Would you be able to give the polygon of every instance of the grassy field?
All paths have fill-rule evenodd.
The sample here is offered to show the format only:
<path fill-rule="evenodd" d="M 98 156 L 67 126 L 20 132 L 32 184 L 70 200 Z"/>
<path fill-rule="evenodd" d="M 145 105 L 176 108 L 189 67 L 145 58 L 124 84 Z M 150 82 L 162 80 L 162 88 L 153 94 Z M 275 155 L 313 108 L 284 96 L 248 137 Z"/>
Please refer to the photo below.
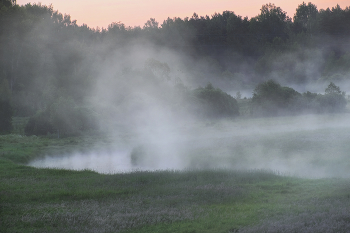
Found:
<path fill-rule="evenodd" d="M 139 172 L 124 174 L 104 175 L 89 171 L 71 171 L 55 169 L 39 169 L 15 164 L 7 160 L 0 160 L 1 232 L 164 232 L 238 232 L 262 232 L 266 229 L 270 232 L 303 232 L 307 229 L 317 228 L 323 230 L 317 232 L 348 232 L 350 228 L 350 183 L 344 179 L 322 179 L 312 180 L 280 176 L 264 171 L 237 172 L 221 170 L 211 171 L 193 171 L 177 172 L 173 171 Z M 327 221 L 327 229 L 323 229 Z"/>
<path fill-rule="evenodd" d="M 343 121 L 348 115 L 337 116 L 325 116 L 321 119 L 295 118 L 254 119 L 199 125 L 201 135 L 208 135 L 196 139 L 204 142 L 201 147 L 187 151 L 193 156 L 186 165 L 196 162 L 203 165 L 197 169 L 189 166 L 183 170 L 151 171 L 138 171 L 115 174 L 101 174 L 88 170 L 79 171 L 59 169 L 36 168 L 24 165 L 36 158 L 43 158 L 47 155 L 68 154 L 77 151 L 83 152 L 108 147 L 115 144 L 115 136 L 103 136 L 99 135 L 61 138 L 26 136 L 16 134 L 0 136 L 0 232 L 350 232 L 350 182 L 347 174 L 350 164 L 348 157 L 349 128 Z M 257 166 L 264 161 L 276 161 L 277 158 L 289 166 L 301 167 L 316 173 L 321 166 L 322 178 L 310 179 L 305 172 L 304 177 L 287 175 L 290 173 L 267 166 Z M 218 160 L 217 164 L 230 163 L 230 168 L 223 169 L 207 166 L 214 158 Z M 316 122 L 321 121 L 323 126 L 306 124 L 301 128 L 300 123 L 309 121 Z M 129 143 L 131 135 L 122 139 Z M 232 166 L 239 163 L 238 167 Z"/>

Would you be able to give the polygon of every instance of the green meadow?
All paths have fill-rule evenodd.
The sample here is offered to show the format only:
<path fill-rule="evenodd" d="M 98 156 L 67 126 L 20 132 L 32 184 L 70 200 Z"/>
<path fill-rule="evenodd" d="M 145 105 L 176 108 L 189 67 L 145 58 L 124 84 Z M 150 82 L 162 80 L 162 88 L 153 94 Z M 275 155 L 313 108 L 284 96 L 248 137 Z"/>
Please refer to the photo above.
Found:
<path fill-rule="evenodd" d="M 296 217 L 307 214 L 307 218 L 298 219 L 307 225 L 317 227 L 335 213 L 335 218 L 338 228 L 332 228 L 333 232 L 347 232 L 349 215 L 346 211 L 350 210 L 350 186 L 348 180 L 339 178 L 305 179 L 277 175 L 271 172 L 261 171 L 248 171 L 242 172 L 223 170 L 201 171 L 171 171 L 137 172 L 124 174 L 104 175 L 89 171 L 72 171 L 57 169 L 39 169 L 16 164 L 7 160 L 1 160 L 1 232 L 8 232 L 197 232 L 250 232 L 249 227 L 269 228 L 266 223 L 273 220 L 277 222 L 283 227 L 294 224 L 290 216 Z M 317 222 L 313 222 L 313 215 L 322 216 Z M 345 219 L 347 224 L 340 225 Z M 343 211 L 343 215 L 339 214 L 339 210 Z"/>
<path fill-rule="evenodd" d="M 350 228 L 350 184 L 347 172 L 350 167 L 350 161 L 348 157 L 349 141 L 349 127 L 345 125 L 347 113 L 315 119 L 306 116 L 278 118 L 241 119 L 231 122 L 216 122 L 195 126 L 212 135 L 207 141 L 220 138 L 211 144 L 203 143 L 204 149 L 193 149 L 188 152 L 188 156 L 193 156 L 182 170 L 142 170 L 111 174 L 101 174 L 91 170 L 70 170 L 54 168 L 37 168 L 26 165 L 32 160 L 43 158 L 48 155 L 66 155 L 75 151 L 83 151 L 110 146 L 116 140 L 114 136 L 86 136 L 58 138 L 53 135 L 45 137 L 25 136 L 18 134 L 4 135 L 0 136 L 0 187 L 1 219 L 0 232 L 348 232 Z M 289 165 L 289 170 L 279 170 L 275 162 L 266 163 L 277 160 L 281 163 Z M 302 126 L 300 122 L 307 122 L 311 119 L 316 125 Z M 208 165 L 211 160 L 213 165 L 226 164 L 226 169 Z M 323 121 L 322 128 L 316 121 Z M 190 167 L 195 163 L 203 165 Z M 240 129 L 240 133 L 232 134 Z M 251 129 L 258 127 L 259 131 Z"/>

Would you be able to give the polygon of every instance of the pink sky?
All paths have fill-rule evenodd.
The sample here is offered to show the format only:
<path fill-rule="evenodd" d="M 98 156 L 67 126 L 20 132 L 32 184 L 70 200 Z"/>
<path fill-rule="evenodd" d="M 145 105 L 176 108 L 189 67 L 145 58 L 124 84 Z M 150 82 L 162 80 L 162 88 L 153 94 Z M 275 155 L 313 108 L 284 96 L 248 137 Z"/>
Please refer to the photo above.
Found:
<path fill-rule="evenodd" d="M 276 0 L 272 1 L 266 0 L 247 0 L 243 1 L 231 0 L 171 0 L 167 1 L 155 0 L 98 0 L 43 0 L 39 1 L 23 0 L 17 0 L 17 4 L 22 5 L 29 3 L 35 3 L 40 2 L 44 5 L 52 4 L 54 9 L 63 14 L 70 14 L 72 19 L 76 19 L 78 25 L 86 24 L 90 27 L 94 28 L 98 26 L 106 28 L 111 22 L 121 22 L 128 26 L 143 26 L 146 21 L 150 18 L 154 18 L 161 24 L 168 17 L 172 18 L 177 17 L 183 18 L 192 16 L 195 11 L 199 16 L 211 15 L 216 12 L 221 13 L 226 10 L 233 11 L 238 15 L 252 17 L 259 15 L 261 6 L 270 2 L 282 8 L 291 17 L 293 17 L 295 10 L 304 0 Z M 332 8 L 338 4 L 344 9 L 346 6 L 350 6 L 350 0 L 313 0 L 312 3 L 316 5 L 318 9 Z"/>

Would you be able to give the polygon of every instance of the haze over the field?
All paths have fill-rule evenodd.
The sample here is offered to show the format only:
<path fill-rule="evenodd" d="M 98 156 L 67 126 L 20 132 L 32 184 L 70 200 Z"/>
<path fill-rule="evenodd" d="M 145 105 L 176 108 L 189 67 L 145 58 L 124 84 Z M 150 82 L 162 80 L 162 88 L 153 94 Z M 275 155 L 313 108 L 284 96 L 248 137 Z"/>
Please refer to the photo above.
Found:
<path fill-rule="evenodd" d="M 298 4 L 300 14 L 293 20 L 285 15 L 283 4 L 256 6 L 256 18 L 248 19 L 240 17 L 239 9 L 215 14 L 216 10 L 211 8 L 210 17 L 205 17 L 201 11 L 187 19 L 169 19 L 163 24 L 150 19 L 143 28 L 128 28 L 126 22 L 111 24 L 107 29 L 99 30 L 77 25 L 72 11 L 72 19 L 57 12 L 54 8 L 36 5 L 21 7 L 9 5 L 9 10 L 0 9 L 10 24 L 3 24 L 5 32 L 0 37 L 8 46 L 0 47 L 3 54 L 0 65 L 3 71 L 0 81 L 4 88 L 0 92 L 8 102 L 13 101 L 15 116 L 30 118 L 25 131 L 27 135 L 47 135 L 53 137 L 65 137 L 92 134 L 98 132 L 111 140 L 110 144 L 97 144 L 89 151 L 78 151 L 66 154 L 51 155 L 39 161 L 33 161 L 31 165 L 80 169 L 91 169 L 103 172 L 168 169 L 265 169 L 288 174 L 313 177 L 332 176 L 345 176 L 349 165 L 343 162 L 349 149 L 347 145 L 349 124 L 347 114 L 321 115 L 308 115 L 303 111 L 308 110 L 313 113 L 324 113 L 322 102 L 306 102 L 302 93 L 308 91 L 315 92 L 307 95 L 321 98 L 330 81 L 341 87 L 337 94 L 346 102 L 341 91 L 350 91 L 349 73 L 350 51 L 348 36 L 350 32 L 342 23 L 344 19 L 350 21 L 350 10 L 338 7 L 318 12 L 315 6 L 296 3 L 291 18 Z M 258 114 L 253 115 L 249 100 L 240 100 L 242 116 L 238 117 L 238 105 L 233 96 L 250 98 L 256 86 L 271 79 L 296 90 L 280 87 L 299 96 L 294 103 L 311 107 L 298 112 L 293 112 L 293 105 L 281 114 L 269 114 L 263 115 L 284 117 L 260 118 Z M 81 4 L 83 10 L 89 1 Z M 154 19 L 158 16 L 151 12 Z"/>
<path fill-rule="evenodd" d="M 82 153 L 78 151 L 73 154 L 50 156 L 38 161 L 33 161 L 31 165 L 36 166 L 75 169 L 91 169 L 102 173 L 129 172 L 137 170 L 148 170 L 219 169 L 223 168 L 245 170 L 254 170 L 258 169 L 269 170 L 284 174 L 311 177 L 348 176 L 347 172 L 348 166 L 341 163 L 347 158 L 346 141 L 350 136 L 342 131 L 337 135 L 337 130 L 349 129 L 350 123 L 347 115 L 303 115 L 299 117 L 289 117 L 258 119 L 204 120 L 192 115 L 180 106 L 186 106 L 188 99 L 182 100 L 173 88 L 180 82 L 190 87 L 206 83 L 205 79 L 197 83 L 188 77 L 200 76 L 207 77 L 200 69 L 206 66 L 205 62 L 191 59 L 180 52 L 169 49 L 161 49 L 151 43 L 146 46 L 137 40 L 125 48 L 111 51 L 108 59 L 94 63 L 97 70 L 97 79 L 93 90 L 85 101 L 96 108 L 101 117 L 98 124 L 115 141 L 107 147 Z M 170 65 L 169 81 L 163 77 L 159 67 L 151 67 L 153 80 L 148 80 L 142 76 L 149 61 L 155 62 L 160 61 Z M 301 62 L 299 66 L 316 65 L 315 60 L 323 59 L 321 55 L 306 64 Z M 307 87 L 322 92 L 323 85 L 309 85 Z M 221 82 L 214 83 L 214 85 L 225 87 Z M 296 86 L 304 91 L 306 87 Z M 247 96 L 252 97 L 248 90 Z M 135 70 L 128 74 L 129 70 Z"/>
<path fill-rule="evenodd" d="M 238 91 L 220 81 L 210 80 L 212 74 L 204 73 L 202 69 L 209 65 L 205 60 L 195 60 L 176 50 L 160 48 L 152 43 L 135 40 L 122 49 L 111 50 L 106 59 L 93 62 L 98 79 L 85 102 L 94 107 L 101 116 L 98 123 L 103 130 L 114 140 L 109 146 L 103 149 L 97 145 L 98 149 L 83 153 L 79 151 L 65 155 L 47 156 L 43 160 L 33 161 L 31 165 L 36 166 L 75 169 L 90 169 L 103 173 L 128 172 L 139 170 L 227 169 L 250 170 L 262 169 L 274 171 L 281 174 L 311 177 L 348 176 L 347 172 L 348 166 L 341 162 L 347 158 L 346 142 L 350 135 L 343 131 L 338 135 L 337 130 L 349 129 L 350 123 L 347 115 L 304 115 L 297 117 L 291 117 L 256 119 L 207 120 L 199 119 L 180 106 L 186 106 L 188 99 L 181 99 L 178 92 L 174 91 L 174 87 L 180 82 L 191 89 L 204 85 L 210 81 L 233 95 Z M 312 75 L 319 69 L 318 64 L 325 57 L 313 51 L 309 51 L 315 55 L 306 62 L 300 62 L 296 67 Z M 323 93 L 325 86 L 321 84 L 295 85 L 296 89 L 302 92 L 309 90 Z M 150 80 L 145 79 L 144 72 L 150 72 L 146 68 L 149 61 L 156 62 L 156 67 L 151 67 Z M 161 63 L 169 65 L 170 71 L 167 77 L 163 77 L 162 68 L 158 67 Z M 298 54 L 289 53 L 280 56 L 295 60 Z M 243 96 L 251 97 L 253 89 L 242 90 Z M 277 78 L 272 70 L 271 78 Z M 90 61 L 88 55 L 83 59 Z M 248 62 L 242 65 L 252 65 Z M 202 80 L 195 79 L 202 76 Z M 345 83 L 341 87 L 348 87 Z M 104 43 L 105 47 L 111 46 Z"/>
<path fill-rule="evenodd" d="M 158 170 L 209 169 L 268 170 L 287 175 L 293 175 L 312 178 L 329 177 L 348 177 L 349 164 L 345 162 L 348 158 L 348 142 L 350 138 L 349 128 L 350 128 L 349 114 L 320 115 L 305 115 L 297 117 L 286 117 L 228 121 L 204 122 L 181 125 L 176 123 L 164 122 L 152 123 L 152 128 L 133 128 L 136 134 L 126 140 L 125 135 L 114 135 L 115 142 L 108 148 L 95 150 L 88 153 L 77 152 L 72 154 L 53 156 L 48 156 L 42 160 L 31 162 L 32 166 L 77 169 L 91 169 L 103 173 L 128 172 L 136 170 Z M 137 152 L 136 163 L 131 156 L 136 150 Z"/>

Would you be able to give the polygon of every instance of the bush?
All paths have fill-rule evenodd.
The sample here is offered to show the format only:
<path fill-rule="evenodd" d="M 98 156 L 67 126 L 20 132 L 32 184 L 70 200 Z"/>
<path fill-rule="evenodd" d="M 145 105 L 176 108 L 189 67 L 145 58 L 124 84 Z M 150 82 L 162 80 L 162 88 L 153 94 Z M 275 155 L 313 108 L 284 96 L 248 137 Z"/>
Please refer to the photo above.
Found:
<path fill-rule="evenodd" d="M 331 113 L 335 113 L 344 111 L 346 106 L 347 102 L 345 98 L 342 94 L 332 93 L 330 93 L 320 96 L 318 99 L 319 102 L 321 107 L 321 112 Z"/>
<path fill-rule="evenodd" d="M 13 110 L 11 105 L 9 101 L 5 100 L 0 100 L 0 133 L 10 133 L 12 129 L 12 120 Z"/>
<path fill-rule="evenodd" d="M 149 145 L 139 145 L 135 147 L 134 147 L 130 155 L 131 160 L 131 164 L 136 167 L 146 167 L 150 168 L 151 167 L 155 167 L 157 163 L 158 160 L 159 162 L 159 153 L 157 153 L 157 150 L 155 146 Z"/>
<path fill-rule="evenodd" d="M 50 120 L 50 116 L 49 115 L 47 112 L 38 112 L 37 114 L 31 117 L 30 118 L 27 123 L 25 127 L 25 134 L 29 136 L 32 135 L 46 135 L 52 133 L 54 133 L 54 128 Z"/>
<path fill-rule="evenodd" d="M 96 112 L 89 108 L 85 107 L 76 107 L 75 109 L 76 113 L 75 115 L 79 124 L 79 130 L 83 131 L 88 130 L 93 130 L 98 129 L 98 126 L 97 121 L 98 115 Z"/>
<path fill-rule="evenodd" d="M 60 97 L 55 103 L 50 106 L 49 111 L 50 116 L 50 120 L 55 128 L 56 129 L 62 134 L 76 134 L 81 127 L 80 126 L 81 122 L 79 120 L 78 114 L 77 107 L 72 99 Z"/>
<path fill-rule="evenodd" d="M 270 80 L 260 84 L 254 89 L 252 101 L 252 111 L 254 115 L 270 116 L 279 115 L 285 115 L 294 114 L 299 111 L 302 107 L 301 101 L 301 94 L 291 88 L 287 87 L 283 87 L 279 84 L 272 80 Z"/>
<path fill-rule="evenodd" d="M 12 122 L 13 110 L 11 98 L 11 90 L 9 89 L 9 85 L 6 79 L 1 80 L 0 78 L 0 133 L 10 133 L 12 129 Z"/>
<path fill-rule="evenodd" d="M 97 129 L 97 117 L 95 113 L 91 110 L 87 108 L 82 107 L 78 107 L 72 100 L 65 98 L 59 98 L 57 102 L 54 103 L 44 111 L 38 113 L 34 116 L 30 118 L 25 128 L 26 135 L 46 135 L 50 133 L 55 133 L 57 132 L 62 135 L 74 135 L 78 134 L 83 131 L 93 129 Z"/>
<path fill-rule="evenodd" d="M 303 94 L 303 96 L 307 101 L 307 106 L 309 110 L 309 111 L 317 113 L 335 113 L 344 111 L 346 106 L 347 102 L 345 98 L 345 93 L 341 92 L 340 87 L 336 86 L 335 84 L 331 82 L 325 90 L 325 95 L 313 93 L 308 92 Z"/>
<path fill-rule="evenodd" d="M 210 83 L 204 88 L 199 88 L 194 90 L 194 97 L 198 100 L 197 105 L 196 112 L 200 115 L 208 117 L 234 117 L 239 115 L 239 109 L 237 101 L 233 97 L 219 89 L 215 89 Z"/>
<path fill-rule="evenodd" d="M 341 93 L 340 88 L 333 83 L 330 83 L 326 90 L 324 95 L 315 93 L 307 92 L 302 95 L 293 89 L 288 87 L 284 87 L 272 80 L 270 80 L 257 86 L 254 91 L 252 101 L 252 111 L 254 115 L 270 116 L 283 115 L 291 115 L 303 113 L 332 113 L 344 111 L 347 103 L 345 97 L 345 93 Z"/>

